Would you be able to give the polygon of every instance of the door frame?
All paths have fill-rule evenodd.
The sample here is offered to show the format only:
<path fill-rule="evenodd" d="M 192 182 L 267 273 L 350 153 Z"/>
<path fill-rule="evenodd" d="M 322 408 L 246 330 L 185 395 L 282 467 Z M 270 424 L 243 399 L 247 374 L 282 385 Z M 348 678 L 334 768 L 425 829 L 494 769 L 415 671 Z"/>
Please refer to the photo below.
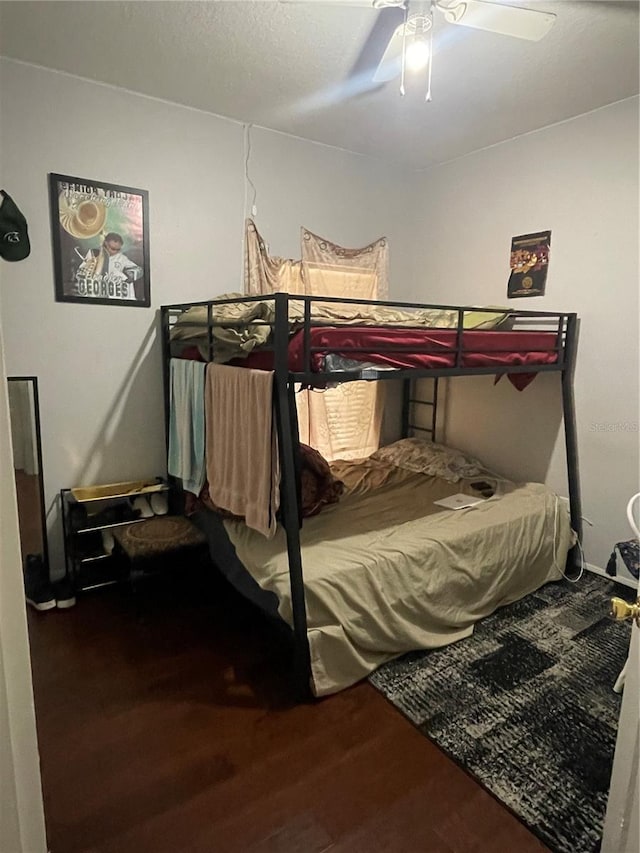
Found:
<path fill-rule="evenodd" d="M 14 477 L 0 476 L 0 761 L 2 768 L 0 823 L 0 848 L 18 853 L 46 853 L 47 848 L 28 637 L 19 534 L 16 490 Z M 0 317 L 0 471 L 13 471 L 13 465 L 7 384 Z"/>

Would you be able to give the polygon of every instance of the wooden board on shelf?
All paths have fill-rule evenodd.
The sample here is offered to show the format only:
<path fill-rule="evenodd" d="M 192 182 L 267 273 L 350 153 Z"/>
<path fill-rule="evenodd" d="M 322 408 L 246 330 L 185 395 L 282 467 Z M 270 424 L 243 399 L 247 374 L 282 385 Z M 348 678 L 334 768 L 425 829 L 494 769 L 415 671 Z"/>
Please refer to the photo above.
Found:
<path fill-rule="evenodd" d="M 111 498 L 123 498 L 143 494 L 167 490 L 167 484 L 154 480 L 140 480 L 112 484 L 72 488 L 71 493 L 77 502 L 87 502 Z"/>

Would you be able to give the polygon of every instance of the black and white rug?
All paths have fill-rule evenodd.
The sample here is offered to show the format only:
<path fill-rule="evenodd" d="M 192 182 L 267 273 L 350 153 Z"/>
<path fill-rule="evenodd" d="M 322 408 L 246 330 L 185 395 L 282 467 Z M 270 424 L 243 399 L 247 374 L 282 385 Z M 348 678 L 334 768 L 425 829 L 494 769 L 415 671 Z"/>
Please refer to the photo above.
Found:
<path fill-rule="evenodd" d="M 511 810 L 551 849 L 560 853 L 590 853 L 599 849 L 614 751 L 620 699 L 611 689 L 627 657 L 630 626 L 614 622 L 607 616 L 609 596 L 620 593 L 620 587 L 589 574 L 575 584 L 564 581 L 547 585 L 527 598 L 506 607 L 479 623 L 472 637 L 439 650 L 410 653 L 379 668 L 369 680 L 424 733 Z"/>

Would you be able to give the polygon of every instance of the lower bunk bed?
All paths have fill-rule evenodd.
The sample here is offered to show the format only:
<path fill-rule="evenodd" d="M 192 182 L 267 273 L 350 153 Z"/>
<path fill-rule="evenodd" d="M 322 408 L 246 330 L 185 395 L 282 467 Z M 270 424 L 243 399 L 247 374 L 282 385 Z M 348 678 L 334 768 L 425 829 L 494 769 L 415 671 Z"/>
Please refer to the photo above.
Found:
<path fill-rule="evenodd" d="M 332 472 L 345 486 L 341 499 L 305 522 L 299 534 L 303 565 L 312 692 L 315 697 L 330 695 L 359 681 L 383 663 L 408 651 L 440 647 L 469 636 L 478 620 L 561 577 L 574 539 L 566 506 L 544 485 L 533 483 L 516 484 L 479 471 L 456 481 L 417 470 L 414 444 L 408 471 L 392 444 L 365 460 L 332 463 Z M 191 518 L 208 536 L 212 557 L 223 574 L 243 595 L 291 628 L 294 622 L 286 534 L 281 526 L 270 541 L 238 520 L 226 519 L 202 506 Z M 494 495 L 467 509 L 447 509 L 434 502 L 458 493 L 478 496 L 473 486 L 479 475 L 491 484 Z"/>
<path fill-rule="evenodd" d="M 471 635 L 475 622 L 577 568 L 581 527 L 575 412 L 572 383 L 577 335 L 577 315 L 526 311 L 491 312 L 477 307 L 420 305 L 277 294 L 267 297 L 224 297 L 204 303 L 162 306 L 167 435 L 179 438 L 182 429 L 173 429 L 174 375 L 193 374 L 206 391 L 206 476 L 218 506 L 245 515 L 248 523 L 201 508 L 191 516 L 208 536 L 213 560 L 236 588 L 278 621 L 293 639 L 294 675 L 302 695 L 327 696 L 364 678 L 379 665 L 406 652 L 442 646 Z M 402 383 L 401 442 L 416 442 L 415 431 L 431 436 L 418 456 L 447 455 L 436 443 L 439 378 L 466 375 L 506 375 L 519 390 L 540 372 L 557 371 L 561 379 L 570 509 L 542 484 L 500 481 L 474 462 L 453 472 L 433 459 L 417 459 L 415 443 L 404 457 L 394 445 L 382 448 L 364 461 L 333 463 L 334 477 L 345 485 L 341 499 L 308 518 L 301 495 L 302 464 L 295 396 L 297 389 L 323 389 L 337 383 L 364 379 Z M 460 492 L 470 494 L 478 480 L 493 480 L 492 496 L 467 509 L 449 509 L 434 502 Z M 192 436 L 202 437 L 202 395 L 199 391 L 198 429 L 180 443 L 187 457 L 193 452 Z M 431 400 L 417 394 L 417 380 L 434 379 Z M 431 426 L 414 417 L 417 408 L 431 415 Z M 257 493 L 263 496 L 261 517 L 254 514 Z M 259 464 L 252 462 L 254 449 L 261 448 Z M 257 476 L 270 469 L 272 479 Z M 235 486 L 243 501 L 235 501 Z"/>

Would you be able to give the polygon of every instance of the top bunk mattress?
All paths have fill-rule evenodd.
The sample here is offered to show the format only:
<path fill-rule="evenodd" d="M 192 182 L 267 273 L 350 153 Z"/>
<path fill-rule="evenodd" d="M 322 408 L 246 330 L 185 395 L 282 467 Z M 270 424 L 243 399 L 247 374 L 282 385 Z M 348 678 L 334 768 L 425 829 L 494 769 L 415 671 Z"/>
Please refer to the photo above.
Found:
<path fill-rule="evenodd" d="M 382 327 L 352 327 L 313 327 L 309 333 L 311 372 L 322 372 L 339 366 L 329 367 L 326 356 L 331 355 L 361 363 L 366 362 L 388 368 L 403 369 L 413 368 L 434 369 L 456 366 L 458 335 L 456 330 L 442 329 L 438 330 L 409 329 Z M 497 367 L 554 364 L 558 359 L 556 332 L 467 330 L 462 333 L 462 353 L 460 367 Z M 288 351 L 289 371 L 296 373 L 305 372 L 304 345 L 304 330 L 300 330 L 290 339 Z M 233 360 L 233 365 L 259 369 L 273 369 L 274 359 L 273 351 L 255 350 L 245 358 Z"/>
<path fill-rule="evenodd" d="M 275 364 L 274 352 L 277 335 L 287 335 L 289 373 L 297 374 L 297 381 L 320 386 L 332 373 L 337 380 L 382 378 L 381 371 L 405 370 L 450 371 L 507 373 L 515 387 L 524 388 L 540 369 L 563 366 L 570 315 L 494 308 L 411 305 L 405 303 L 340 301 L 326 298 L 277 294 L 259 299 L 231 294 L 227 297 L 195 305 L 163 306 L 170 355 L 273 371 Z M 276 300 L 286 297 L 285 314 L 280 313 L 279 330 L 276 335 Z"/>

